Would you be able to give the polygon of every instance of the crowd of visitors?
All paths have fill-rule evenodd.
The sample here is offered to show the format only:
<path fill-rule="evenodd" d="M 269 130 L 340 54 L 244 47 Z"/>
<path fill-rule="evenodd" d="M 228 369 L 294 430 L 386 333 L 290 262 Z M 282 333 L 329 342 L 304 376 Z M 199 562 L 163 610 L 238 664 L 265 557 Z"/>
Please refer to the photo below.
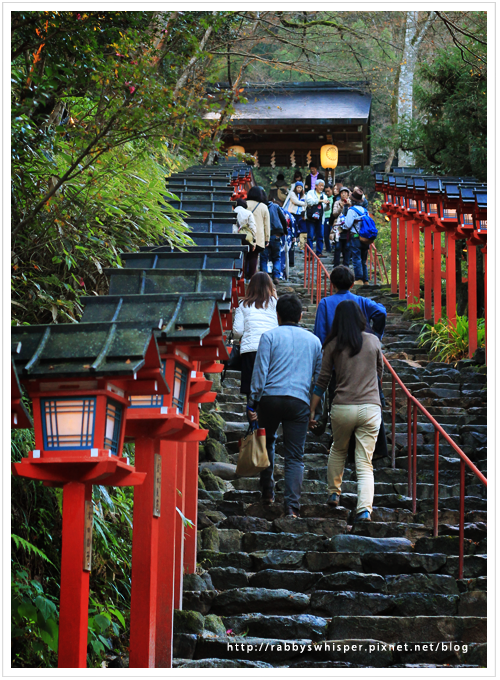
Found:
<path fill-rule="evenodd" d="M 258 272 L 252 277 L 245 297 L 236 311 L 233 331 L 241 340 L 242 372 L 241 393 L 247 395 L 247 414 L 250 424 L 257 422 L 266 432 L 266 444 L 270 466 L 260 474 L 262 502 L 274 503 L 274 465 L 276 434 L 281 423 L 283 429 L 285 468 L 285 515 L 295 517 L 299 514 L 304 465 L 304 446 L 308 430 L 314 431 L 317 424 L 316 413 L 325 402 L 330 413 L 333 440 L 328 460 L 328 503 L 336 506 L 340 501 L 343 471 L 349 447 L 353 447 L 356 467 L 358 500 L 355 521 L 370 520 L 374 491 L 372 459 L 376 446 L 386 446 L 381 413 L 383 402 L 381 383 L 383 366 L 380 340 L 385 329 L 386 311 L 383 306 L 369 299 L 354 295 L 350 291 L 354 283 L 354 273 L 347 267 L 341 264 L 332 270 L 330 277 L 334 293 L 320 302 L 313 334 L 299 325 L 302 315 L 302 304 L 295 294 L 285 294 L 278 299 L 270 276 L 265 272 Z M 321 182 L 317 176 L 313 191 L 321 190 Z"/>
<path fill-rule="evenodd" d="M 279 173 L 267 196 L 264 187 L 254 186 L 248 191 L 246 202 L 239 198 L 235 210 L 238 214 L 236 230 L 244 232 L 251 249 L 245 258 L 245 279 L 247 283 L 257 270 L 260 256 L 260 270 L 270 274 L 275 285 L 285 278 L 287 256 L 289 266 L 294 267 L 294 251 L 297 242 L 300 250 L 304 250 L 306 243 L 322 259 L 333 253 L 333 266 L 341 264 L 353 267 L 356 285 L 369 284 L 367 260 L 371 240 L 363 237 L 361 225 L 368 212 L 369 205 L 362 187 L 356 186 L 351 190 L 338 181 L 333 184 L 326 184 L 324 176 L 317 167 L 311 166 L 305 180 L 300 171 L 295 171 L 292 184 L 288 186 L 283 174 Z"/>

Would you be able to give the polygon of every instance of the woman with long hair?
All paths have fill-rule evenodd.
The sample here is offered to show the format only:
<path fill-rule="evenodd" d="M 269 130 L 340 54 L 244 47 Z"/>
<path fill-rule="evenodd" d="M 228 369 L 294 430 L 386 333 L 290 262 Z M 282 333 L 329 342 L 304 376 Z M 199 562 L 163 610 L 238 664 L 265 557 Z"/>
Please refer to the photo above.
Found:
<path fill-rule="evenodd" d="M 242 364 L 240 393 L 248 395 L 250 391 L 250 387 L 256 355 L 261 335 L 265 332 L 278 326 L 276 310 L 277 296 L 271 277 L 265 272 L 257 272 L 252 276 L 245 295 L 236 311 L 233 326 L 234 335 L 241 338 L 240 351 Z"/>
<path fill-rule="evenodd" d="M 270 216 L 267 204 L 268 203 L 266 194 L 262 187 L 252 186 L 247 194 L 247 206 L 252 214 L 256 224 L 255 249 L 248 253 L 247 260 L 247 266 L 245 275 L 249 281 L 254 276 L 257 270 L 259 254 L 264 251 L 265 247 L 269 244 L 270 236 Z"/>
<path fill-rule="evenodd" d="M 338 304 L 331 329 L 323 344 L 324 352 L 321 370 L 313 391 L 311 403 L 310 427 L 314 432 L 314 414 L 321 398 L 327 388 L 334 369 L 336 377 L 336 389 L 331 411 L 331 420 L 333 440 L 328 461 L 327 477 L 329 498 L 327 503 L 336 507 L 340 499 L 342 478 L 351 434 L 355 435 L 355 461 L 357 481 L 357 496 L 356 520 L 370 520 L 374 493 L 374 482 L 372 458 L 382 418 L 380 397 L 377 377 L 383 378 L 383 363 L 380 340 L 374 334 L 365 332 L 366 318 L 358 304 L 350 299 Z"/>

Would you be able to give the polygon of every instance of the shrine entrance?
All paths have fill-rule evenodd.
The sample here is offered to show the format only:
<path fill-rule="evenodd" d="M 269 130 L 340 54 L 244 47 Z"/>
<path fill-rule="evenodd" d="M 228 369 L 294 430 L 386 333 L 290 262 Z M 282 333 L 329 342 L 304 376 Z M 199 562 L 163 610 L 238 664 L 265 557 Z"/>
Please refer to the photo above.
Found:
<path fill-rule="evenodd" d="M 332 144 L 338 148 L 338 166 L 364 166 L 370 164 L 370 144 L 369 139 L 371 108 L 371 96 L 364 83 L 307 82 L 299 83 L 249 84 L 240 95 L 247 103 L 237 102 L 230 123 L 223 136 L 223 150 L 234 147 L 256 156 L 256 166 L 303 167 L 310 165 L 321 167 L 320 150 L 323 145 Z M 207 116 L 214 120 L 220 117 L 220 113 L 212 113 Z M 221 83 L 219 91 L 226 86 Z"/>

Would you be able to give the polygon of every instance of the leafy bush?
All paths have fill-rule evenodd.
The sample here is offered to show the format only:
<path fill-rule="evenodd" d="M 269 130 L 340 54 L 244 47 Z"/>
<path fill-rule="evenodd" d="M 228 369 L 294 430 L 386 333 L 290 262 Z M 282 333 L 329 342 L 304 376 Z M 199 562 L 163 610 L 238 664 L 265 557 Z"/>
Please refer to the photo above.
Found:
<path fill-rule="evenodd" d="M 429 324 L 425 324 L 418 337 L 419 346 L 430 345 L 430 351 L 434 358 L 447 363 L 455 362 L 468 356 L 469 334 L 469 321 L 467 317 L 458 315 L 456 321 L 456 326 L 443 317 L 436 325 Z M 484 346 L 485 342 L 485 319 L 478 319 L 477 325 L 478 329 L 478 347 Z"/>

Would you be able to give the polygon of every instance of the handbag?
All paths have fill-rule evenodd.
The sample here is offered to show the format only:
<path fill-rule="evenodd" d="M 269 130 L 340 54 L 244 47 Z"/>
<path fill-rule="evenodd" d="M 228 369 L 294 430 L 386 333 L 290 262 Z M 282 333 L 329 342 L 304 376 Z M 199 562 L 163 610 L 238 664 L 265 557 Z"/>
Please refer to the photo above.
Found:
<path fill-rule="evenodd" d="M 239 452 L 236 470 L 236 475 L 244 477 L 250 477 L 255 476 L 269 467 L 270 463 L 267 452 L 265 429 L 258 428 L 257 422 L 249 427 L 245 435 L 238 443 Z"/>

